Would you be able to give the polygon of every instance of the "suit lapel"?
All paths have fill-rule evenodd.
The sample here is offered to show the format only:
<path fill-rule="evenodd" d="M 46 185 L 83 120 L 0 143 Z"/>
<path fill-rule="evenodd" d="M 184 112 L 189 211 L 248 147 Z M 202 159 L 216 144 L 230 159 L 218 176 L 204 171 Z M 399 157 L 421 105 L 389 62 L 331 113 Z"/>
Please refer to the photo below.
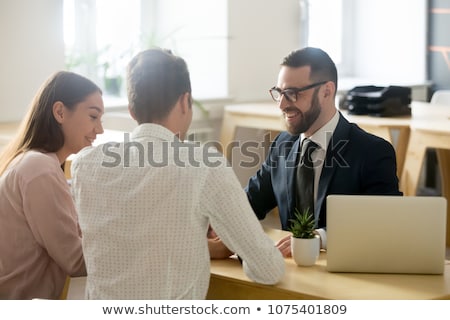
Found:
<path fill-rule="evenodd" d="M 299 156 L 298 149 L 299 151 L 300 136 L 294 143 L 287 157 L 285 165 L 286 165 L 286 183 L 287 197 L 289 212 L 290 215 L 293 213 L 296 201 L 295 188 L 295 175 L 297 163 L 297 157 Z M 289 219 L 293 217 L 290 216 Z"/>
<path fill-rule="evenodd" d="M 328 192 L 328 188 L 337 166 L 333 164 L 337 152 L 341 152 L 347 148 L 347 144 L 343 145 L 344 146 L 340 145 L 340 141 L 348 141 L 349 132 L 350 126 L 349 122 L 339 113 L 339 121 L 334 132 L 330 141 L 327 147 L 327 151 L 319 182 L 315 210 L 315 217 L 317 222 L 319 218 L 323 203 L 325 200 Z"/>

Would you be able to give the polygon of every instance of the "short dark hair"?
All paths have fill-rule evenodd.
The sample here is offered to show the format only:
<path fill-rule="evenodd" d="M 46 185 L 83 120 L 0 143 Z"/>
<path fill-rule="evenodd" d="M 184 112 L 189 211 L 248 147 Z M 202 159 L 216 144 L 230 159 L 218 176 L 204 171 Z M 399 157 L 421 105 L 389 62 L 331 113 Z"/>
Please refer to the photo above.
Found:
<path fill-rule="evenodd" d="M 180 57 L 174 56 L 170 50 L 158 48 L 153 48 L 138 53 L 129 63 L 127 69 L 127 88 L 129 104 L 139 124 L 152 122 L 165 119 L 168 115 L 175 105 L 179 97 L 186 92 L 191 93 L 191 86 L 189 73 L 186 62 Z"/>
<path fill-rule="evenodd" d="M 306 66 L 310 66 L 311 70 L 310 77 L 314 82 L 323 81 L 333 81 L 337 89 L 338 82 L 336 65 L 327 53 L 321 49 L 312 47 L 306 47 L 301 49 L 293 51 L 284 58 L 281 64 L 283 66 L 294 67 L 294 68 Z"/>

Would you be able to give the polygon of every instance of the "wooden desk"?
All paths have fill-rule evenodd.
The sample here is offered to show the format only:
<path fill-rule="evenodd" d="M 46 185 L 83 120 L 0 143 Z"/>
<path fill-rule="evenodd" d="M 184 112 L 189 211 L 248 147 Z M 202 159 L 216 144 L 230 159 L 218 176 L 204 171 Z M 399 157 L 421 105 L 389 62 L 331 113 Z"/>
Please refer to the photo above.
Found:
<path fill-rule="evenodd" d="M 238 300 L 253 299 L 281 300 L 300 299 L 335 299 L 339 300 L 358 299 L 383 300 L 394 299 L 398 300 L 409 299 L 421 300 L 430 299 L 450 299 L 450 261 L 446 261 L 445 275 L 413 275 L 391 274 L 330 273 L 325 270 L 326 264 L 326 253 L 322 252 L 316 265 L 311 267 L 298 267 L 291 258 L 286 259 L 286 274 L 279 284 L 272 286 L 258 284 L 248 279 L 245 275 L 241 265 L 237 259 L 211 260 L 211 277 L 207 299 L 223 300 L 228 299 Z M 84 299 L 86 277 L 71 278 L 67 299 Z M 274 229 L 265 229 L 272 239 L 277 240 L 284 236 L 288 232 Z"/>
<path fill-rule="evenodd" d="M 298 267 L 291 258 L 286 259 L 286 274 L 279 284 L 272 286 L 259 285 L 249 280 L 245 275 L 239 262 L 233 259 L 211 261 L 211 278 L 207 299 L 265 299 L 272 300 L 279 299 L 285 300 L 292 299 L 335 299 L 339 300 L 356 299 L 386 300 L 391 299 L 401 300 L 406 299 L 450 299 L 450 261 L 447 261 L 444 275 L 418 275 L 384 274 L 332 273 L 326 271 L 326 253 L 322 252 L 316 265 L 311 267 Z M 273 229 L 265 231 L 275 240 L 280 239 L 287 232 Z"/>
<path fill-rule="evenodd" d="M 276 131 L 281 131 L 286 129 L 281 111 L 276 103 L 254 103 L 250 104 L 238 104 L 225 106 L 221 135 L 221 142 L 224 155 L 230 160 L 230 153 L 228 148 L 232 146 L 232 142 L 235 136 L 237 127 L 242 127 L 264 129 Z M 367 131 L 383 138 L 390 142 L 394 147 L 396 151 L 398 177 L 402 173 L 405 155 L 409 137 L 409 127 L 410 117 L 385 118 L 366 116 L 349 115 L 344 111 L 342 113 L 347 120 L 355 123 Z M 398 130 L 399 132 L 397 141 L 396 142 L 391 131 Z"/>
<path fill-rule="evenodd" d="M 409 145 L 406 155 L 406 161 L 405 163 L 400 187 L 405 195 L 415 195 L 417 191 L 421 170 L 427 148 L 435 148 L 437 151 L 438 160 L 442 181 L 442 194 L 447 200 L 447 246 L 450 246 L 450 205 L 449 201 L 450 197 L 450 113 L 448 117 L 444 116 L 439 119 L 424 119 L 411 121 L 411 131 Z"/>
<path fill-rule="evenodd" d="M 364 115 L 350 115 L 346 112 L 342 112 L 345 118 L 350 122 L 356 123 L 360 127 L 366 131 L 382 138 L 390 142 L 394 147 L 396 153 L 397 169 L 397 175 L 400 180 L 403 167 L 409 139 L 410 131 L 409 125 L 411 120 L 411 116 L 395 117 L 390 118 L 384 117 L 376 117 Z M 394 136 L 394 131 L 398 131 L 397 140 Z"/>
<path fill-rule="evenodd" d="M 228 148 L 232 146 L 232 142 L 235 137 L 237 127 L 241 127 L 279 131 L 285 130 L 285 126 L 282 114 L 276 103 L 253 103 L 249 104 L 243 104 L 229 105 L 225 106 L 220 139 L 223 150 L 222 151 L 229 161 L 231 155 Z"/>

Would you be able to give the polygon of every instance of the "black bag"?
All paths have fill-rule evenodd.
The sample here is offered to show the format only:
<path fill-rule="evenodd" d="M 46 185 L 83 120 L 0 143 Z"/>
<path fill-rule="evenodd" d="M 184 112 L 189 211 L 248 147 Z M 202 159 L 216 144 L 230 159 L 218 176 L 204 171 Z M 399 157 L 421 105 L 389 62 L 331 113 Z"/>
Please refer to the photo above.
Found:
<path fill-rule="evenodd" d="M 349 114 L 362 115 L 366 115 L 382 117 L 387 117 L 411 115 L 411 110 L 410 106 L 411 100 L 411 88 L 407 87 L 395 86 L 382 87 L 376 86 L 358 86 L 348 91 L 343 104 L 343 108 L 348 110 Z"/>

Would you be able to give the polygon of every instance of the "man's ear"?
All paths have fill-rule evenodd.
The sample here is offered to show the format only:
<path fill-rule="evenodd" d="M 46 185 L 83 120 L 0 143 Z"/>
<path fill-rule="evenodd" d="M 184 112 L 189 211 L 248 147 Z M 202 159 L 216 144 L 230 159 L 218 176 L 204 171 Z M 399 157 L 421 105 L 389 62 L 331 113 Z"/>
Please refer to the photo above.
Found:
<path fill-rule="evenodd" d="M 334 96 L 335 88 L 334 82 L 330 81 L 328 81 L 325 85 L 324 98 L 327 98 L 331 96 Z"/>
<path fill-rule="evenodd" d="M 133 120 L 134 119 L 136 121 L 137 121 L 135 112 L 134 111 L 131 107 L 132 106 L 128 105 L 128 109 L 129 113 Z"/>
<path fill-rule="evenodd" d="M 189 112 L 192 106 L 191 97 L 190 93 L 186 92 L 180 98 L 181 109 L 183 114 Z"/>
<path fill-rule="evenodd" d="M 56 121 L 60 124 L 61 124 L 64 122 L 65 118 L 65 108 L 64 104 L 60 101 L 58 101 L 53 104 L 52 112 L 53 110 L 53 115 Z"/>

